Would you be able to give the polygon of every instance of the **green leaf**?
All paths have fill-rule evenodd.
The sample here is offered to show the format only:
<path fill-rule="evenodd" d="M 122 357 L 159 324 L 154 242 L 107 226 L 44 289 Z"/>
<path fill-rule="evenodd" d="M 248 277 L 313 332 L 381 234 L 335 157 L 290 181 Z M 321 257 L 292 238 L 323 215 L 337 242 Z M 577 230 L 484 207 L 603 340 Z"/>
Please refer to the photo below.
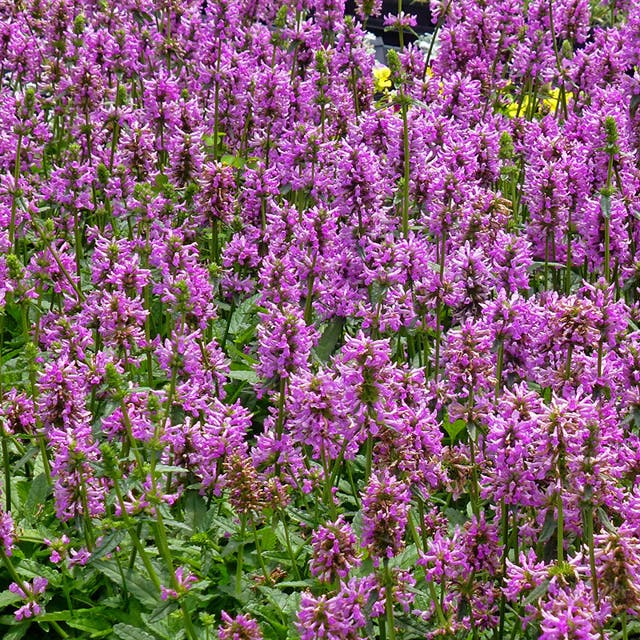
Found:
<path fill-rule="evenodd" d="M 115 635 L 123 640 L 157 640 L 154 636 L 139 628 L 125 623 L 119 623 L 113 627 L 113 631 Z"/>
<path fill-rule="evenodd" d="M 126 532 L 123 530 L 114 530 L 103 539 L 99 547 L 92 553 L 89 563 L 89 565 L 99 560 L 112 551 L 119 545 L 126 536 Z"/>
<path fill-rule="evenodd" d="M 3 640 L 21 640 L 25 635 L 31 625 L 31 621 L 26 621 L 11 627 L 10 631 L 3 632 L 2 636 Z"/>
<path fill-rule="evenodd" d="M 167 473 L 186 473 L 188 469 L 181 467 L 169 465 L 157 464 L 155 470 L 160 472 Z"/>
<path fill-rule="evenodd" d="M 14 473 L 18 470 L 23 468 L 27 462 L 36 457 L 39 452 L 39 448 L 35 446 L 30 446 L 32 447 L 27 448 L 23 456 L 16 462 L 12 464 L 12 470 Z"/>
<path fill-rule="evenodd" d="M 611 196 L 602 194 L 600 200 L 600 207 L 604 218 L 610 218 L 611 206 Z"/>
<path fill-rule="evenodd" d="M 541 533 L 540 532 L 539 542 L 544 543 L 551 539 L 557 528 L 557 522 L 553 510 L 549 509 L 547 512 Z"/>
<path fill-rule="evenodd" d="M 603 526 L 609 533 L 613 534 L 617 534 L 617 530 L 611 521 L 609 517 L 602 507 L 598 507 L 597 512 L 600 520 Z"/>
<path fill-rule="evenodd" d="M 184 500 L 184 521 L 190 528 L 192 532 L 201 532 L 207 530 L 207 509 L 206 502 L 199 492 L 191 490 L 186 492 Z"/>
<path fill-rule="evenodd" d="M 451 424 L 448 417 L 445 413 L 443 420 L 443 427 L 449 437 L 452 444 L 454 444 L 459 434 L 464 430 L 466 426 L 466 422 L 460 418 Z"/>
<path fill-rule="evenodd" d="M 551 580 L 546 580 L 534 588 L 528 596 L 523 600 L 523 604 L 530 604 L 539 599 L 548 592 L 547 591 Z"/>
<path fill-rule="evenodd" d="M 239 304 L 234 311 L 229 324 L 229 332 L 233 337 L 249 328 L 254 328 L 257 323 L 257 307 L 256 302 L 259 296 L 256 294 Z"/>
<path fill-rule="evenodd" d="M 45 613 L 37 617 L 38 622 L 45 622 L 56 621 L 56 622 L 69 620 L 72 614 L 72 612 L 68 610 L 62 611 L 57 611 Z"/>
<path fill-rule="evenodd" d="M 227 377 L 233 380 L 240 380 L 245 381 L 251 384 L 255 384 L 258 380 L 258 376 L 254 370 L 235 370 L 231 369 L 227 375 Z"/>
<path fill-rule="evenodd" d="M 322 362 L 326 362 L 334 352 L 337 344 L 342 334 L 345 321 L 343 317 L 337 317 L 330 321 L 324 331 L 317 345 L 314 350 L 317 356 Z"/>
<path fill-rule="evenodd" d="M 106 636 L 112 633 L 112 626 L 107 615 L 103 612 L 107 610 L 103 607 L 96 607 L 94 608 L 80 609 L 73 611 L 71 618 L 65 622 L 71 627 L 87 633 L 92 638 L 97 638 Z"/>
<path fill-rule="evenodd" d="M 44 473 L 41 473 L 32 480 L 29 492 L 24 507 L 25 516 L 30 519 L 34 517 L 40 506 L 44 504 L 46 499 L 50 492 L 50 485 Z"/>
<path fill-rule="evenodd" d="M 171 599 L 164 602 L 153 610 L 149 616 L 145 619 L 148 623 L 152 624 L 161 620 L 165 618 L 178 608 L 179 604 L 177 600 Z"/>
<path fill-rule="evenodd" d="M 7 590 L 0 593 L 0 609 L 15 603 L 21 600 L 20 596 L 11 592 Z"/>
<path fill-rule="evenodd" d="M 275 585 L 276 588 L 281 589 L 308 589 L 317 584 L 317 579 L 310 578 L 305 580 L 284 581 L 278 582 Z"/>
<path fill-rule="evenodd" d="M 37 576 L 41 576 L 46 578 L 51 586 L 59 585 L 61 577 L 58 572 L 33 560 L 25 559 L 20 561 L 17 570 L 20 575 L 30 580 Z"/>
<path fill-rule="evenodd" d="M 241 157 L 228 154 L 226 154 L 221 157 L 221 162 L 226 165 L 234 167 L 240 169 L 244 168 L 245 164 L 245 160 Z"/>
<path fill-rule="evenodd" d="M 130 571 L 125 574 L 126 586 L 131 595 L 135 598 L 142 604 L 150 608 L 155 608 L 159 602 L 160 596 L 148 576 Z M 120 588 L 122 588 L 122 577 L 119 572 L 114 563 L 106 561 L 100 560 L 94 563 L 94 567 Z"/>

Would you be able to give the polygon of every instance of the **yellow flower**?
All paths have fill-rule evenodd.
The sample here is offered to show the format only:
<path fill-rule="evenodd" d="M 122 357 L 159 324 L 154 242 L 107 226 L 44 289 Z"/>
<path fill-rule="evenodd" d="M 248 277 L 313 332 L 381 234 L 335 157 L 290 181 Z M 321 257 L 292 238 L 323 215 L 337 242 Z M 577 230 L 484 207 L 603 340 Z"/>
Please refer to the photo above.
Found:
<path fill-rule="evenodd" d="M 548 108 L 550 112 L 555 112 L 559 108 L 560 98 L 560 88 L 553 88 L 548 91 L 548 96 L 543 99 L 543 104 Z M 572 92 L 565 92 L 566 103 L 569 103 L 572 98 Z"/>
<path fill-rule="evenodd" d="M 376 92 L 384 92 L 392 86 L 392 83 L 390 79 L 391 72 L 389 68 L 383 65 L 374 67 L 373 71 L 374 81 L 374 88 Z"/>
<path fill-rule="evenodd" d="M 529 107 L 529 96 L 525 95 L 521 105 L 519 107 L 518 101 L 511 102 L 506 106 L 505 111 L 506 115 L 511 118 L 515 118 L 519 110 L 519 116 L 522 117 L 526 114 Z"/>

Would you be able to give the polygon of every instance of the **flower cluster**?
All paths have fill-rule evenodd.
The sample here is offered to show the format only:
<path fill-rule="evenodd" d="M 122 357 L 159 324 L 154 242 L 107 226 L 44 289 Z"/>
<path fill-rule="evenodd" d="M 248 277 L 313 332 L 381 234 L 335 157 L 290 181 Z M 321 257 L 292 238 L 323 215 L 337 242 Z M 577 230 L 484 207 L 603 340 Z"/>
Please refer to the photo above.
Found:
<path fill-rule="evenodd" d="M 640 9 L 637 0 L 430 0 L 431 24 L 419 24 L 413 6 L 371 0 L 117 0 L 25 0 L 0 3 L 0 485 L 0 606 L 20 605 L 0 617 L 9 637 L 56 633 L 61 637 L 218 637 L 225 639 L 402 637 L 633 638 L 640 613 L 640 106 Z M 382 61 L 365 29 L 374 23 L 397 33 L 397 46 Z"/>

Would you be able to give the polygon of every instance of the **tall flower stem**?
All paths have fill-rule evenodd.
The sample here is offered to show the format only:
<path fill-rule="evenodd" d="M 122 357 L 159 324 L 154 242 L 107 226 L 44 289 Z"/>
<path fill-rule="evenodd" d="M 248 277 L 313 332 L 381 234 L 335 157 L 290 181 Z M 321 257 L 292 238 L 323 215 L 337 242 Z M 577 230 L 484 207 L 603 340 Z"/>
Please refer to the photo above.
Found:
<path fill-rule="evenodd" d="M 242 583 L 244 552 L 244 540 L 246 531 L 247 517 L 243 512 L 240 517 L 240 533 L 239 535 L 240 539 L 236 559 L 235 593 L 238 598 L 242 591 L 241 587 Z"/>
<path fill-rule="evenodd" d="M 393 581 L 389 565 L 389 561 L 385 557 L 384 562 L 385 594 L 385 613 L 388 636 L 389 640 L 396 640 L 394 613 L 393 610 Z"/>
<path fill-rule="evenodd" d="M 21 169 L 21 167 L 22 134 L 19 133 L 16 148 L 16 154 L 14 166 L 13 183 L 13 189 L 11 207 L 11 213 L 9 231 L 9 246 L 14 248 L 15 240 L 16 214 L 17 210 L 18 190 L 18 186 Z"/>
<path fill-rule="evenodd" d="M 409 231 L 409 195 L 410 173 L 410 152 L 408 122 L 408 98 L 401 89 L 400 94 L 402 119 L 403 125 L 403 139 L 404 171 L 402 185 L 402 235 L 407 240 Z"/>
<path fill-rule="evenodd" d="M 161 556 L 168 569 L 173 589 L 179 592 L 181 588 L 176 577 L 172 557 L 169 547 L 163 518 L 159 508 L 156 511 L 155 534 L 156 542 Z M 187 637 L 191 640 L 197 640 L 198 635 L 193 626 L 190 614 L 184 602 L 180 602 L 180 607 Z"/>
<path fill-rule="evenodd" d="M 3 427 L 0 427 L 2 434 L 2 453 L 4 473 L 5 503 L 5 511 L 10 511 L 12 507 L 12 491 L 11 487 L 12 471 L 9 459 L 8 442 L 7 444 L 8 436 Z"/>
<path fill-rule="evenodd" d="M 583 511 L 584 524 L 584 534 L 589 552 L 589 561 L 593 595 L 594 603 L 597 609 L 599 607 L 599 589 L 598 578 L 596 569 L 594 539 L 594 530 L 593 507 L 588 501 Z"/>

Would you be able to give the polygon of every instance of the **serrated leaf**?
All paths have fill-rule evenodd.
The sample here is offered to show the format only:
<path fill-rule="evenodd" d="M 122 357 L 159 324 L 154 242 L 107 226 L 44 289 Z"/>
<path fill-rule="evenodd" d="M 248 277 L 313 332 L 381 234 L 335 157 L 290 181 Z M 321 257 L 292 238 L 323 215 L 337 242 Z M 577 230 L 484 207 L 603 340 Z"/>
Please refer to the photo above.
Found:
<path fill-rule="evenodd" d="M 119 623 L 113 627 L 113 631 L 115 635 L 123 640 L 157 640 L 154 636 L 143 630 L 137 627 L 135 627 L 129 624 Z"/>
<path fill-rule="evenodd" d="M 11 592 L 11 591 L 6 590 L 0 593 L 0 609 L 20 601 L 21 597 L 18 595 Z"/>
<path fill-rule="evenodd" d="M 126 586 L 130 594 L 142 604 L 150 608 L 155 608 L 159 601 L 160 595 L 156 590 L 153 584 L 146 575 L 144 576 L 130 571 L 125 574 Z M 120 588 L 122 588 L 122 577 L 117 568 L 107 561 L 99 560 L 92 565 L 100 572 L 111 580 Z"/>
<path fill-rule="evenodd" d="M 337 344 L 342 334 L 345 320 L 341 317 L 337 317 L 330 321 L 324 331 L 317 345 L 314 350 L 318 358 L 324 362 L 328 360 L 335 350 Z"/>
<path fill-rule="evenodd" d="M 443 422 L 443 426 L 452 444 L 455 442 L 458 435 L 464 430 L 466 426 L 466 422 L 461 419 L 455 420 L 453 423 L 449 422 L 448 416 L 445 415 Z"/>
<path fill-rule="evenodd" d="M 285 589 L 289 588 L 296 589 L 307 589 L 317 584 L 317 579 L 308 579 L 306 580 L 285 581 L 277 582 L 274 586 L 279 589 Z"/>
<path fill-rule="evenodd" d="M 256 303 L 258 296 L 254 295 L 241 303 L 235 308 L 229 324 L 229 333 L 234 336 L 250 327 L 254 327 L 257 322 L 257 307 Z"/>
<path fill-rule="evenodd" d="M 17 570 L 20 575 L 30 580 L 38 576 L 45 577 L 52 586 L 59 584 L 61 578 L 60 574 L 49 567 L 43 565 L 33 560 L 25 559 L 20 561 Z"/>
<path fill-rule="evenodd" d="M 65 622 L 71 627 L 87 633 L 92 638 L 104 637 L 112 632 L 112 626 L 107 616 L 103 612 L 106 610 L 102 607 L 94 607 L 96 608 L 80 609 L 73 611 L 71 618 Z"/>
<path fill-rule="evenodd" d="M 123 530 L 115 530 L 106 536 L 98 548 L 92 553 L 89 563 L 89 565 L 99 560 L 112 551 L 119 545 L 126 536 L 126 532 Z"/>
<path fill-rule="evenodd" d="M 44 473 L 41 473 L 32 480 L 29 492 L 24 507 L 24 513 L 27 518 L 31 518 L 35 516 L 39 507 L 44 504 L 46 499 L 49 494 L 51 488 Z"/>
<path fill-rule="evenodd" d="M 196 532 L 205 531 L 207 522 L 207 509 L 206 502 L 199 492 L 191 490 L 186 493 L 184 501 L 184 519 L 186 524 L 190 527 L 191 531 Z"/>
<path fill-rule="evenodd" d="M 158 464 L 155 466 L 155 470 L 160 472 L 167 473 L 186 473 L 188 469 L 181 467 L 169 465 Z"/>
<path fill-rule="evenodd" d="M 146 617 L 146 621 L 151 624 L 155 623 L 165 618 L 169 615 L 179 607 L 179 603 L 175 600 L 167 600 L 153 610 L 150 615 Z"/>
<path fill-rule="evenodd" d="M 617 530 L 611 521 L 609 517 L 602 507 L 599 507 L 597 510 L 598 516 L 603 526 L 608 532 L 612 534 L 616 534 Z"/>
<path fill-rule="evenodd" d="M 3 640 L 21 640 L 25 635 L 29 629 L 31 625 L 31 621 L 26 621 L 11 627 L 10 631 L 3 632 L 2 636 Z"/>
<path fill-rule="evenodd" d="M 539 599 L 548 592 L 547 591 L 551 580 L 546 580 L 534 588 L 532 592 L 523 600 L 523 604 L 530 604 Z"/>
<path fill-rule="evenodd" d="M 55 622 L 63 621 L 67 621 L 71 616 L 73 612 L 67 610 L 63 611 L 59 611 L 49 612 L 37 616 L 38 622 L 44 622 L 57 621 Z"/>
<path fill-rule="evenodd" d="M 248 382 L 251 384 L 255 384 L 258 380 L 258 376 L 254 370 L 230 370 L 227 375 L 228 378 L 234 380 L 239 380 Z"/>
<path fill-rule="evenodd" d="M 18 470 L 22 469 L 29 461 L 37 456 L 39 452 L 39 448 L 35 446 L 32 446 L 27 449 L 22 457 L 16 462 L 12 464 L 12 470 L 14 473 Z"/>
<path fill-rule="evenodd" d="M 553 510 L 549 509 L 547 512 L 541 533 L 540 534 L 539 541 L 543 543 L 549 541 L 557 528 L 557 522 L 554 515 Z"/>
<path fill-rule="evenodd" d="M 610 218 L 611 206 L 611 196 L 602 194 L 600 200 L 600 207 L 604 218 Z"/>

